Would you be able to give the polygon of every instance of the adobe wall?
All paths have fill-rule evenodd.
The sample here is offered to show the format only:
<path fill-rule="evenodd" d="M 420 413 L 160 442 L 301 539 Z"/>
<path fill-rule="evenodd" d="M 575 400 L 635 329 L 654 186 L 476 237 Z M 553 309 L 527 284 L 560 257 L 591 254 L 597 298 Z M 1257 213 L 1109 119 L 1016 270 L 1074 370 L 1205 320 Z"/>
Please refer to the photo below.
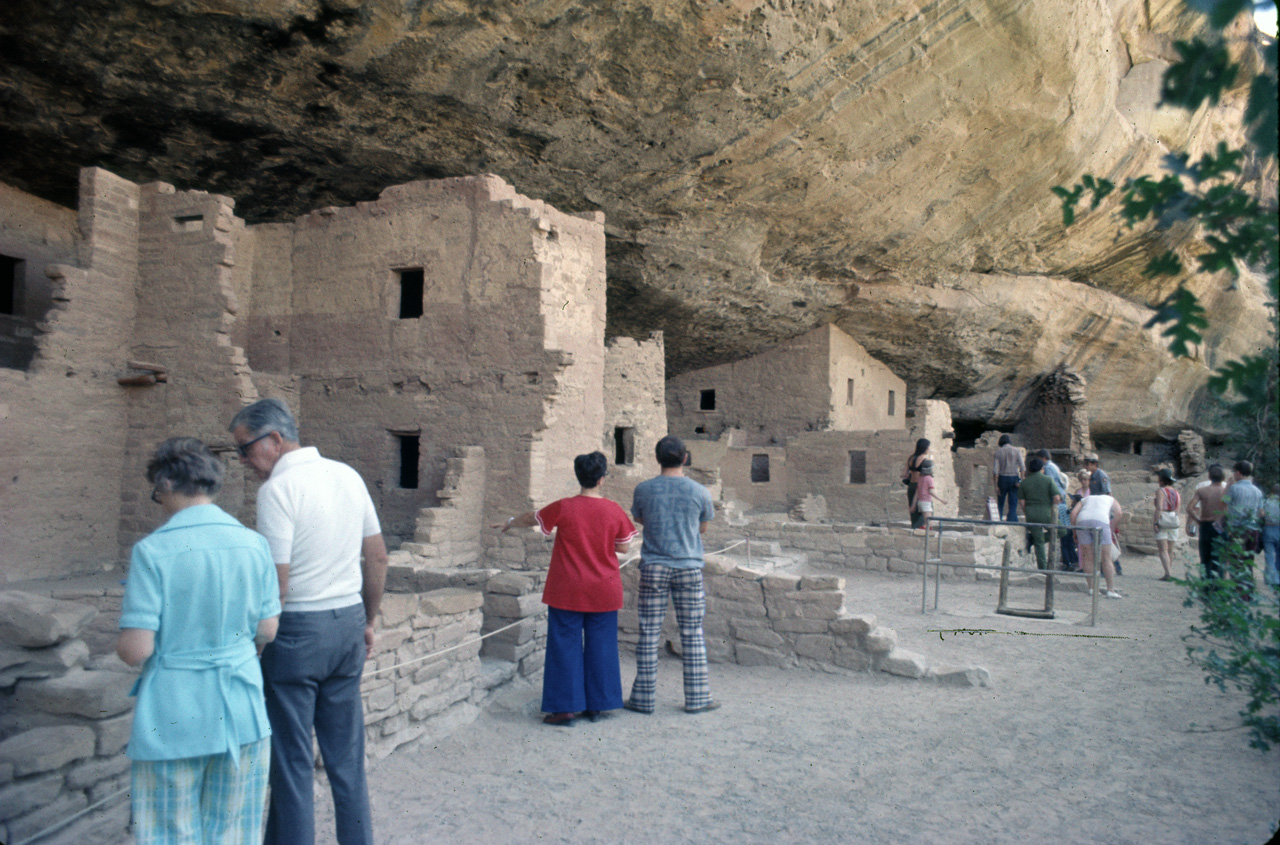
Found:
<path fill-rule="evenodd" d="M 226 482 L 216 501 L 229 512 L 252 520 L 251 508 L 245 507 L 247 489 L 245 472 L 236 459 L 226 425 L 242 406 L 259 398 L 245 355 L 231 340 L 241 308 L 233 283 L 234 269 L 247 263 L 237 249 L 244 247 L 243 222 L 234 216 L 232 199 L 199 191 L 176 191 L 170 184 L 152 183 L 141 187 L 138 269 L 138 303 L 130 352 L 132 370 L 144 375 L 150 365 L 163 368 L 164 381 L 127 386 L 129 421 L 121 487 L 120 555 L 126 559 L 132 545 L 163 522 L 161 511 L 149 501 L 144 468 L 159 441 L 176 436 L 196 436 L 222 455 L 227 465 Z"/>
<path fill-rule="evenodd" d="M 686 439 L 698 437 L 718 438 L 726 429 L 737 428 L 744 430 L 747 445 L 775 445 L 786 438 L 802 432 L 824 430 L 830 426 L 831 392 L 829 374 L 829 335 L 825 328 L 807 333 L 747 359 L 685 373 L 668 379 L 666 389 L 668 423 L 671 433 Z M 699 410 L 703 390 L 715 390 L 715 410 Z"/>
<path fill-rule="evenodd" d="M 767 447 L 761 446 L 746 448 L 728 448 L 719 464 L 723 500 L 741 503 L 754 510 L 786 511 L 789 506 L 790 472 L 787 457 L 788 449 L 780 446 Z M 758 455 L 767 458 L 769 481 L 752 481 L 752 466 Z"/>
<path fill-rule="evenodd" d="M 52 307 L 36 327 L 37 353 L 26 371 L 0 367 L 0 574 L 4 581 L 92 572 L 113 561 L 117 547 L 122 459 L 127 428 L 126 391 L 117 383 L 129 356 L 134 311 L 138 239 L 139 190 L 137 186 L 98 168 L 81 170 L 78 241 L 65 230 L 66 217 L 12 189 L 0 194 L 9 243 L 45 262 Z M 28 214 L 47 225 L 37 232 L 12 223 Z"/>
<path fill-rule="evenodd" d="M 901 482 L 902 470 L 907 456 L 913 451 L 915 439 L 906 429 L 856 432 L 810 432 L 795 437 L 787 445 L 789 490 L 789 500 L 798 501 L 806 494 L 822 495 L 826 499 L 829 516 L 833 521 L 871 523 L 903 522 L 909 520 L 906 488 Z M 860 454 L 865 465 L 865 483 L 850 483 L 850 455 L 853 451 Z"/>
<path fill-rule="evenodd" d="M 825 328 L 829 335 L 830 377 L 830 428 L 844 431 L 906 428 L 906 384 L 885 365 L 876 359 L 851 337 L 832 324 Z"/>
<path fill-rule="evenodd" d="M 0 367 L 23 370 L 28 367 L 35 350 L 35 327 L 53 304 L 51 283 L 44 271 L 49 264 L 75 264 L 79 235 L 76 211 L 36 198 L 0 182 L 0 255 L 21 261 L 15 272 L 15 287 L 12 313 L 0 313 Z"/>
<path fill-rule="evenodd" d="M 601 449 L 609 459 L 610 467 L 604 490 L 606 496 L 618 502 L 629 512 L 634 487 L 639 483 L 658 474 L 660 470 L 654 451 L 657 441 L 667 434 L 667 420 L 665 398 L 665 364 L 662 332 L 654 332 L 643 341 L 625 337 L 612 338 L 606 343 L 603 398 L 604 404 L 604 422 Z M 630 429 L 631 463 L 619 463 L 614 432 L 617 428 Z"/>
<path fill-rule="evenodd" d="M 419 508 L 435 504 L 452 448 L 483 446 L 487 456 L 486 513 L 514 513 L 576 491 L 570 464 L 574 455 L 598 447 L 603 426 L 604 340 L 604 243 L 602 222 L 597 215 L 573 216 L 521 196 L 495 176 L 412 183 L 386 189 L 377 201 L 313 212 L 290 226 L 249 227 L 255 238 L 245 334 L 249 360 L 256 373 L 291 374 L 300 379 L 299 420 L 302 439 L 329 456 L 351 463 L 368 482 L 391 544 L 412 538 Z M 423 316 L 400 319 L 400 274 L 405 268 L 423 268 Z M 400 487 L 399 435 L 420 436 L 418 488 Z"/>

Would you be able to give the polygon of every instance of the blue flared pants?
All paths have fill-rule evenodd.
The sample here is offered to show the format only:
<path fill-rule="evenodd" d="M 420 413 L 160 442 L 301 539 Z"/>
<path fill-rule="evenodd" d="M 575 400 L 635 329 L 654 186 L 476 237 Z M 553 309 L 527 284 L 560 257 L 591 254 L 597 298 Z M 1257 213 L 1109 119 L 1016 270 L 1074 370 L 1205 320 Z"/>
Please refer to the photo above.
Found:
<path fill-rule="evenodd" d="M 547 713 L 574 713 L 586 710 L 604 711 L 622 708 L 623 702 L 618 647 L 617 611 L 603 612 L 577 612 L 548 607 L 548 630 L 541 710 Z"/>

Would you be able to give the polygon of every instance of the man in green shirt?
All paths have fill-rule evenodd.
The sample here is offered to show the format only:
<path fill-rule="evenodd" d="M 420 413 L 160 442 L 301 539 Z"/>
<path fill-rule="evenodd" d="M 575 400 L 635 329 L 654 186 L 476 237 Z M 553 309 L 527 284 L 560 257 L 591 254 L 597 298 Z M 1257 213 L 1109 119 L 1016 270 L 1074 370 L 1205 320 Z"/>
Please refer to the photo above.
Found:
<path fill-rule="evenodd" d="M 1027 464 L 1027 475 L 1020 485 L 1019 492 L 1026 523 L 1057 524 L 1057 506 L 1062 500 L 1055 482 L 1043 473 L 1044 463 L 1040 457 L 1032 457 Z M 1038 569 L 1047 569 L 1046 542 L 1046 532 L 1052 530 L 1039 527 L 1028 527 L 1028 531 L 1035 553 Z"/>

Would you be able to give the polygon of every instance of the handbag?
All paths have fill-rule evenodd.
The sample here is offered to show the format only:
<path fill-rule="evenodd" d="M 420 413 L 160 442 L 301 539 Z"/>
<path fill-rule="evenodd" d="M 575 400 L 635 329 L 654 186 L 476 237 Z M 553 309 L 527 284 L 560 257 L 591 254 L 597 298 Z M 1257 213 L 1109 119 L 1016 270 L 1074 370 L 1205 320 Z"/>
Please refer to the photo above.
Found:
<path fill-rule="evenodd" d="M 1158 528 L 1165 530 L 1178 528 L 1180 524 L 1178 512 L 1166 510 L 1159 513 L 1157 523 Z"/>

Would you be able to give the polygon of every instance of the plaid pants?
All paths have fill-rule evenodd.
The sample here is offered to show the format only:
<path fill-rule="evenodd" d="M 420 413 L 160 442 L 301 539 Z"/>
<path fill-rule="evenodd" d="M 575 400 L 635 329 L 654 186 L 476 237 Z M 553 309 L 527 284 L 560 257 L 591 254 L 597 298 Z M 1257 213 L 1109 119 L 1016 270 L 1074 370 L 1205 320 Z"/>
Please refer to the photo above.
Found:
<path fill-rule="evenodd" d="M 200 845 L 204 843 L 255 845 L 261 842 L 270 756 L 270 737 L 241 746 L 237 769 L 228 753 L 164 761 L 133 761 L 131 770 L 133 829 L 136 845 Z"/>
<path fill-rule="evenodd" d="M 676 569 L 659 564 L 642 565 L 638 593 L 639 639 L 636 649 L 636 675 L 628 702 L 637 710 L 653 712 L 656 702 L 657 662 L 659 640 L 667 609 L 668 595 L 674 604 L 676 618 L 681 634 L 685 704 L 686 709 L 702 708 L 711 703 L 705 642 L 702 627 L 706 605 L 701 569 Z"/>

